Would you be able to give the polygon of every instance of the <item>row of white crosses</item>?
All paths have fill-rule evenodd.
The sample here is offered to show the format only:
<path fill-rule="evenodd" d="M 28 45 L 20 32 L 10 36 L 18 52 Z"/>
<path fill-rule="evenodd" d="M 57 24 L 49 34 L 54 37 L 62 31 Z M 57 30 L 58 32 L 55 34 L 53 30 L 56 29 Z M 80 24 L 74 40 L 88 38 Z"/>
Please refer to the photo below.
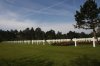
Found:
<path fill-rule="evenodd" d="M 5 42 L 9 43 L 22 44 L 38 44 L 36 45 L 40 44 L 43 44 L 44 46 L 45 42 L 44 44 L 45 40 L 21 40 L 23 41 L 19 40 L 21 41 L 7 41 Z"/>
<path fill-rule="evenodd" d="M 28 40 L 16 41 L 5 41 L 8 43 L 23 44 L 37 44 L 37 45 L 41 44 L 45 45 L 45 41 L 46 42 L 49 44 L 56 43 L 65 42 L 74 41 L 75 43 L 75 48 L 77 45 L 78 40 L 79 41 L 81 42 L 90 41 L 88 42 L 93 41 L 93 47 L 95 47 L 95 44 L 96 40 L 93 36 L 93 38 L 76 38 L 78 39 L 75 38 L 71 40 L 72 39 L 60 39 L 48 40 L 44 41 L 46 40 Z M 100 41 L 100 38 L 97 39 Z"/>
<path fill-rule="evenodd" d="M 94 38 L 87 38 L 75 39 L 77 38 L 72 39 L 75 43 L 75 48 L 77 45 L 77 41 L 93 41 L 93 47 L 96 47 L 96 45 L 95 45 L 97 40 L 93 37 Z M 99 41 L 100 39 L 100 38 L 98 39 Z"/>
<path fill-rule="evenodd" d="M 47 41 L 43 40 L 26 40 L 14 41 L 7 41 L 5 42 L 9 43 L 22 44 L 38 44 L 36 45 L 40 44 L 43 44 L 44 46 L 46 42 L 49 44 L 55 43 L 66 42 L 71 41 L 71 39 L 55 39 L 53 40 L 45 40 Z"/>
<path fill-rule="evenodd" d="M 71 39 L 56 39 L 52 40 L 46 40 L 46 42 L 50 44 L 55 43 L 66 42 L 71 41 Z"/>

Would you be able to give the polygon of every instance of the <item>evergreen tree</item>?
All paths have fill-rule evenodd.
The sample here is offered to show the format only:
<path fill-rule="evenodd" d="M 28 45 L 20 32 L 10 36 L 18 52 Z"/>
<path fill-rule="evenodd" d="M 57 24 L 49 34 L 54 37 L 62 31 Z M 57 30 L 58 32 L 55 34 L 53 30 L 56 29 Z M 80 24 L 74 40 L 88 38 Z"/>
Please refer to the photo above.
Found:
<path fill-rule="evenodd" d="M 79 34 L 74 31 L 75 32 L 69 31 L 69 33 L 67 33 L 67 37 L 68 39 L 79 38 Z"/>
<path fill-rule="evenodd" d="M 49 30 L 51 31 L 47 31 L 46 34 L 46 38 L 49 39 L 56 39 L 56 35 L 54 30 Z"/>
<path fill-rule="evenodd" d="M 87 1 L 83 4 L 84 5 L 80 7 L 80 11 L 76 11 L 75 18 L 76 22 L 77 22 L 75 26 L 77 28 L 90 29 L 94 30 L 93 31 L 93 35 L 96 39 L 96 29 L 100 24 L 100 15 L 99 17 L 100 13 L 100 8 L 98 8 L 96 3 L 95 0 L 85 0 Z"/>
<path fill-rule="evenodd" d="M 42 33 L 41 27 L 40 29 L 39 27 L 35 29 L 35 39 L 37 40 L 41 39 L 41 31 Z"/>
<path fill-rule="evenodd" d="M 30 31 L 31 40 L 35 39 L 35 32 L 33 26 Z"/>
<path fill-rule="evenodd" d="M 57 35 L 56 36 L 57 40 L 58 39 L 64 38 L 62 36 L 62 33 L 58 31 Z"/>
<path fill-rule="evenodd" d="M 30 30 L 31 29 L 27 28 L 23 31 L 24 38 L 27 40 L 31 40 L 30 34 Z"/>

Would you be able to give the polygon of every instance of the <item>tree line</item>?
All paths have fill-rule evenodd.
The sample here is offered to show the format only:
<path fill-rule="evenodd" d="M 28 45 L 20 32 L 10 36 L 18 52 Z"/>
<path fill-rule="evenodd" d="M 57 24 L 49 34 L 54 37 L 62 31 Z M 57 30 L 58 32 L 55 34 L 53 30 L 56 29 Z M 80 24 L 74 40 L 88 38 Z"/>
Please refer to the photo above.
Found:
<path fill-rule="evenodd" d="M 85 38 L 92 37 L 92 33 L 88 34 L 84 33 L 85 32 L 78 33 L 74 31 L 69 31 L 69 32 L 65 34 L 61 34 L 63 33 L 58 31 L 57 33 L 53 30 L 45 31 L 47 32 L 44 31 L 40 28 L 39 27 L 35 29 L 33 27 L 31 28 L 27 28 L 23 30 L 17 31 L 19 30 L 5 30 L 7 31 L 3 30 L 0 30 L 0 41 L 4 41 L 17 40 L 42 40 L 55 39 L 66 39 L 79 38 Z M 100 34 L 96 34 L 99 36 L 100 36 Z"/>

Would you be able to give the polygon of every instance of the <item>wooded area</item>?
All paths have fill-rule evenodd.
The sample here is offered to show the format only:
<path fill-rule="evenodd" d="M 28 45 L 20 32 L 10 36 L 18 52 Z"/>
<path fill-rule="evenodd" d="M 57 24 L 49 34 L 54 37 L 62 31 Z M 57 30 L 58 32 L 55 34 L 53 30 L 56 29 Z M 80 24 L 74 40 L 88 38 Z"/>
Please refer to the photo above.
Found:
<path fill-rule="evenodd" d="M 15 30 L 11 30 L 3 31 L 5 30 L 0 30 L 0 41 L 4 41 L 15 40 L 41 40 L 54 39 L 67 39 L 80 38 L 86 38 L 93 37 L 92 34 L 93 33 L 87 34 L 83 32 L 79 33 L 78 33 L 74 31 L 69 31 L 69 32 L 65 34 L 61 34 L 63 33 L 58 31 L 57 33 L 53 30 L 45 31 L 47 32 L 44 31 L 40 28 L 39 27 L 35 29 L 33 27 L 31 28 L 27 28 L 24 30 L 19 30 L 21 31 Z M 97 36 L 100 37 L 100 33 L 98 30 Z"/>

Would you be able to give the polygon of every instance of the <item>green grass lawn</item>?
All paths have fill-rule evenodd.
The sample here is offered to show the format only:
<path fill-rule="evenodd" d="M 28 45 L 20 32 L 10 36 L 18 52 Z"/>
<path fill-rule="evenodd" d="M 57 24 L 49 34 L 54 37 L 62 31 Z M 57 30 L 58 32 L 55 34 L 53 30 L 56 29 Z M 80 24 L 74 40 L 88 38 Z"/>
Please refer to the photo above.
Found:
<path fill-rule="evenodd" d="M 23 44 L 7 44 L 2 43 L 1 45 L 0 43 L 0 64 L 1 64 L 0 66 L 67 66 L 67 64 L 71 62 L 71 60 L 75 59 L 75 58 L 83 56 L 87 56 L 87 57 L 95 59 L 100 60 L 100 46 L 98 46 L 94 48 L 93 49 L 92 45 L 78 46 L 77 47 L 71 46 L 59 46 L 43 45 L 33 45 L 29 44 L 31 45 Z"/>

